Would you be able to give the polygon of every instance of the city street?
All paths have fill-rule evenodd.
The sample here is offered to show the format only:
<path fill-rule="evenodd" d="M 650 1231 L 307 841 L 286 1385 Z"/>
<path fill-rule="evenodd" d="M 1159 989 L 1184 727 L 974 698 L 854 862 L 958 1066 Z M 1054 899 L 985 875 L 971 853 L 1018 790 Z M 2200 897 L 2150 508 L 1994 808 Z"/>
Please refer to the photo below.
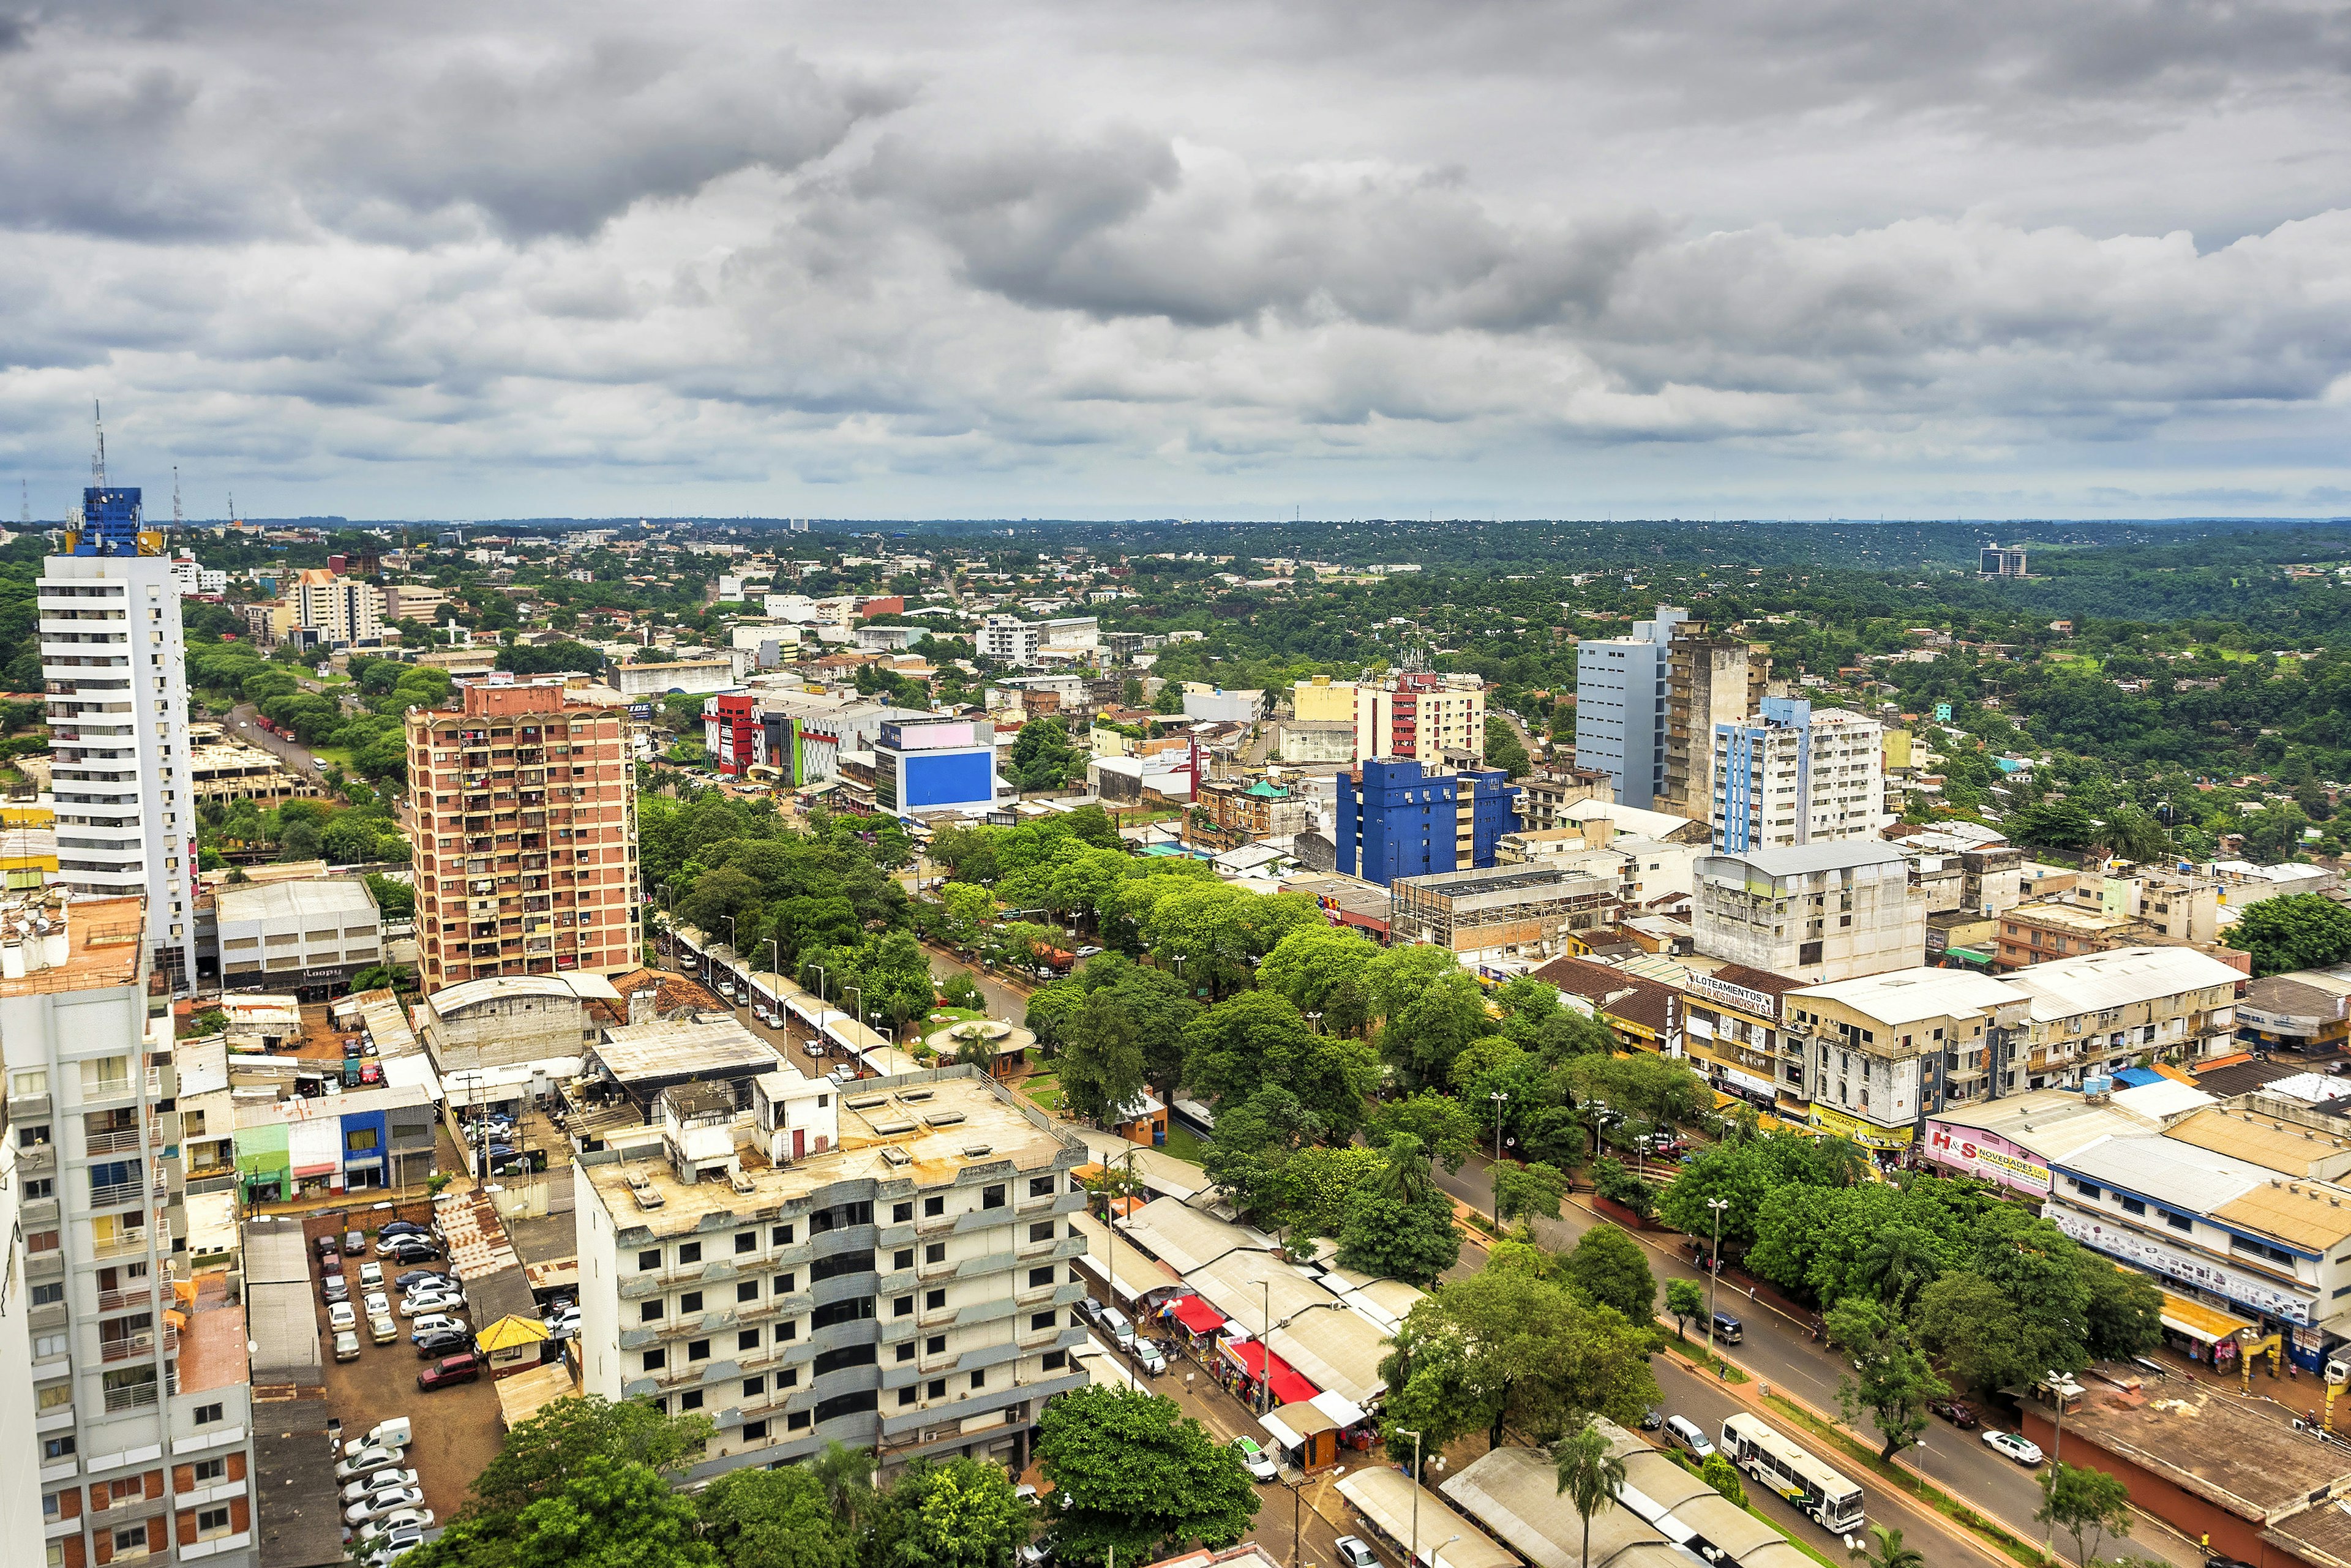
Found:
<path fill-rule="evenodd" d="M 257 709 L 252 704 L 240 704 L 233 709 L 224 727 L 230 737 L 244 743 L 273 753 L 292 771 L 300 776 L 315 778 L 322 777 L 324 771 L 314 760 L 307 748 L 284 737 L 262 728 Z"/>
<path fill-rule="evenodd" d="M 933 978 L 943 983 L 958 973 L 976 981 L 991 1016 L 1019 1025 L 1027 1015 L 1029 990 L 978 968 L 930 944 L 924 945 Z"/>
<path fill-rule="evenodd" d="M 1767 1302 L 1749 1299 L 1743 1281 L 1735 1285 L 1728 1273 L 1719 1286 L 1718 1306 L 1744 1322 L 1745 1341 L 1730 1354 L 1735 1364 L 1818 1414 L 1834 1418 L 1839 1409 L 1839 1362 L 1832 1349 L 1811 1342 L 1809 1323 L 1785 1315 Z M 1981 1431 L 1960 1431 L 1938 1420 L 1929 1425 L 1924 1449 L 1909 1449 L 1902 1461 L 1920 1468 L 1932 1482 L 2024 1538 L 2039 1540 L 2046 1529 L 2032 1520 L 2042 1500 L 2036 1473 L 1997 1456 L 1981 1443 Z M 2136 1521 L 2129 1550 L 2193 1568 L 2200 1568 L 2201 1555 L 2193 1544 L 2149 1520 Z M 1585 1206 L 1587 1194 L 1570 1197 L 1562 1220 L 1537 1222 L 1536 1238 L 1547 1249 L 1567 1249 L 1602 1218 Z M 1632 1233 L 1646 1246 L 1662 1293 L 1664 1281 L 1677 1277 L 1706 1282 L 1706 1274 L 1681 1257 L 1679 1235 Z M 1452 1175 L 1438 1169 L 1439 1185 L 1456 1197 L 1488 1210 L 1493 1197 L 1486 1160 L 1478 1156 Z M 1870 1518 L 1881 1522 L 1880 1501 L 1887 1490 L 1866 1475 L 1855 1475 L 1870 1495 Z M 1979 1408 L 1988 1426 L 1997 1425 L 1997 1413 Z M 1865 1427 L 1858 1436 L 1866 1442 L 1874 1434 Z"/>

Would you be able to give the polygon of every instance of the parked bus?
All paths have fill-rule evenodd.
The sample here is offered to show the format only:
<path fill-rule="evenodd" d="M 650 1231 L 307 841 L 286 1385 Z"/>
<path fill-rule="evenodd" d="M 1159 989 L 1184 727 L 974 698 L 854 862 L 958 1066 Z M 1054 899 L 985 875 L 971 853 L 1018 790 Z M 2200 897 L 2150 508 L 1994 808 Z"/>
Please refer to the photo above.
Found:
<path fill-rule="evenodd" d="M 1724 1420 L 1720 1448 L 1738 1468 L 1783 1497 L 1829 1531 L 1841 1535 L 1859 1531 L 1864 1526 L 1864 1498 L 1861 1487 L 1753 1415 L 1740 1412 Z"/>

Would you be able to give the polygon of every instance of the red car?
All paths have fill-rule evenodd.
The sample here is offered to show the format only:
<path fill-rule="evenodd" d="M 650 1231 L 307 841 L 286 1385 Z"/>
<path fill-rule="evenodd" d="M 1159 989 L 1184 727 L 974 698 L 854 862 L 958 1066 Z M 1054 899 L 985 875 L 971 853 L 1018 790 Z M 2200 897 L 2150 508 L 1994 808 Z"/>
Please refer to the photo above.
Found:
<path fill-rule="evenodd" d="M 469 1352 L 444 1357 L 418 1375 L 417 1383 L 421 1390 L 428 1391 L 455 1384 L 478 1381 L 483 1367 L 478 1354 Z"/>
<path fill-rule="evenodd" d="M 1974 1429 L 1979 1424 L 1979 1419 L 1972 1407 L 1964 1402 L 1954 1399 L 1941 1399 L 1929 1402 L 1928 1408 L 1931 1414 L 1951 1422 L 1954 1426 L 1962 1429 Z"/>

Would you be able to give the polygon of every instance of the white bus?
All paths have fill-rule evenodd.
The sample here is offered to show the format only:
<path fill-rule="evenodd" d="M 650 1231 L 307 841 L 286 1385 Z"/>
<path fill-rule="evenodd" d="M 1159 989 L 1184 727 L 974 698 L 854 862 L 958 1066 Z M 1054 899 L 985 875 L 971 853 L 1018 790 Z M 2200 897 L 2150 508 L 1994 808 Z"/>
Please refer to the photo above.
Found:
<path fill-rule="evenodd" d="M 1864 1526 L 1864 1498 L 1861 1487 L 1753 1415 L 1742 1413 L 1727 1417 L 1722 1427 L 1721 1449 L 1739 1469 L 1778 1493 L 1831 1532 L 1844 1536 Z"/>

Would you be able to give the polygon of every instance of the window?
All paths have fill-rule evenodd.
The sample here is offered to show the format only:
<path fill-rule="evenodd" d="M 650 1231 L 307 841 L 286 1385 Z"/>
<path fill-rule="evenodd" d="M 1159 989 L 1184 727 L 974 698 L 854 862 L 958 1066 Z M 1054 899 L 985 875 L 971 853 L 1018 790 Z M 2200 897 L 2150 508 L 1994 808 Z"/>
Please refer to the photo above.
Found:
<path fill-rule="evenodd" d="M 641 1303 L 641 1322 L 653 1322 L 662 1319 L 664 1310 L 664 1303 L 657 1299 Z"/>
<path fill-rule="evenodd" d="M 818 1354 L 811 1364 L 811 1375 L 820 1376 L 842 1368 L 875 1364 L 878 1357 L 877 1346 L 868 1343 L 838 1348 Z"/>
<path fill-rule="evenodd" d="M 1031 1330 L 1043 1330 L 1056 1327 L 1056 1315 L 1051 1310 L 1031 1314 Z"/>
<path fill-rule="evenodd" d="M 870 1249 L 845 1251 L 815 1260 L 810 1266 L 811 1282 L 852 1273 L 871 1273 L 874 1271 L 875 1253 Z"/>
<path fill-rule="evenodd" d="M 196 1406 L 193 1418 L 196 1425 L 218 1423 L 224 1418 L 225 1406 L 219 1403 Z"/>
<path fill-rule="evenodd" d="M 927 1265 L 945 1261 L 946 1257 L 946 1248 L 945 1243 L 930 1243 L 925 1246 L 924 1262 Z"/>
<path fill-rule="evenodd" d="M 779 1391 L 798 1386 L 799 1374 L 798 1367 L 788 1367 L 775 1374 L 775 1386 Z"/>
<path fill-rule="evenodd" d="M 925 1218 L 935 1218 L 945 1214 L 945 1196 L 930 1196 L 924 1200 L 924 1214 Z"/>
<path fill-rule="evenodd" d="M 914 1405 L 918 1398 L 918 1389 L 911 1385 L 898 1391 L 897 1403 L 901 1408 Z"/>
<path fill-rule="evenodd" d="M 911 1201 L 902 1201 L 893 1205 L 892 1212 L 892 1223 L 902 1224 L 910 1222 L 914 1216 L 914 1207 Z"/>
<path fill-rule="evenodd" d="M 770 1245 L 774 1247 L 783 1247 L 790 1244 L 794 1238 L 794 1228 L 789 1225 L 778 1225 L 772 1228 Z"/>
<path fill-rule="evenodd" d="M 745 1440 L 751 1442 L 764 1441 L 768 1435 L 768 1424 L 766 1419 L 746 1422 L 742 1429 Z"/>
<path fill-rule="evenodd" d="M 2162 1216 L 2168 1226 L 2176 1230 L 2186 1232 L 2192 1231 L 2194 1222 L 2191 1217 L 2163 1209 Z"/>
<path fill-rule="evenodd" d="M 913 1249 L 903 1249 L 893 1252 L 893 1271 L 902 1271 L 914 1268 L 915 1256 Z"/>
<path fill-rule="evenodd" d="M 2126 1197 L 2118 1197 L 2118 1204 L 2126 1213 L 2143 1218 L 2147 1212 L 2147 1206 L 2140 1200 Z"/>
<path fill-rule="evenodd" d="M 680 1298 L 679 1308 L 681 1315 L 696 1315 L 704 1311 L 704 1292 L 697 1291 L 684 1292 Z"/>
<path fill-rule="evenodd" d="M 914 1344 L 911 1340 L 896 1344 L 894 1359 L 903 1362 L 913 1360 L 916 1353 Z"/>
<path fill-rule="evenodd" d="M 640 1271 L 654 1271 L 660 1269 L 663 1256 L 659 1248 L 640 1251 L 637 1260 L 637 1266 Z"/>
<path fill-rule="evenodd" d="M 1049 1241 L 1054 1239 L 1054 1223 L 1049 1220 L 1031 1224 L 1029 1232 L 1029 1239 L 1031 1242 Z"/>
<path fill-rule="evenodd" d="M 737 1331 L 737 1350 L 747 1352 L 757 1349 L 760 1343 L 760 1336 L 758 1331 L 754 1329 Z"/>
<path fill-rule="evenodd" d="M 893 1316 L 901 1317 L 913 1314 L 914 1310 L 914 1299 L 911 1294 L 893 1299 Z"/>
<path fill-rule="evenodd" d="M 687 1357 L 689 1364 L 707 1360 L 710 1355 L 710 1341 L 706 1339 L 689 1341 L 687 1347 Z"/>
<path fill-rule="evenodd" d="M 1050 1196 L 1054 1189 L 1054 1178 L 1049 1175 L 1031 1178 L 1029 1184 L 1029 1193 L 1030 1197 L 1042 1197 Z"/>
<path fill-rule="evenodd" d="M 347 1154 L 363 1154 L 374 1151 L 379 1147 L 378 1130 L 372 1126 L 345 1131 L 344 1138 Z"/>
<path fill-rule="evenodd" d="M 678 1262 L 682 1266 L 701 1262 L 702 1258 L 702 1248 L 700 1242 L 687 1242 L 680 1245 L 678 1249 Z"/>
<path fill-rule="evenodd" d="M 642 1368 L 645 1372 L 650 1373 L 663 1369 L 666 1364 L 666 1351 L 661 1347 L 645 1350 L 643 1355 Z"/>
<path fill-rule="evenodd" d="M 1041 1365 L 1046 1371 L 1058 1370 L 1065 1366 L 1067 1360 L 1067 1352 L 1061 1350 L 1047 1352 L 1041 1358 Z"/>
<path fill-rule="evenodd" d="M 788 1320 L 776 1325 L 773 1337 L 776 1343 L 786 1343 L 797 1338 L 798 1320 Z"/>
<path fill-rule="evenodd" d="M 31 1287 L 30 1304 L 37 1308 L 62 1303 L 64 1297 L 65 1288 L 62 1283 L 55 1282 L 36 1283 Z"/>
<path fill-rule="evenodd" d="M 47 1093 L 47 1075 L 46 1070 L 32 1070 L 15 1072 L 11 1075 L 9 1093 L 13 1097 L 37 1096 Z"/>
<path fill-rule="evenodd" d="M 73 1456 L 77 1450 L 76 1438 L 69 1434 L 61 1437 L 46 1439 L 43 1445 L 44 1463 Z"/>
<path fill-rule="evenodd" d="M 681 1411 L 689 1411 L 697 1410 L 703 1407 L 704 1400 L 703 1391 L 698 1389 L 687 1390 L 680 1396 L 679 1403 Z"/>
<path fill-rule="evenodd" d="M 204 1486 L 226 1479 L 227 1468 L 225 1457 L 197 1461 L 193 1467 L 193 1479 L 195 1485 Z"/>
<path fill-rule="evenodd" d="M 789 1272 L 776 1275 L 772 1284 L 772 1293 L 778 1295 L 788 1294 L 796 1291 L 796 1274 Z"/>
<path fill-rule="evenodd" d="M 113 1553 L 117 1558 L 128 1555 L 144 1555 L 148 1547 L 148 1525 L 141 1522 L 115 1528 L 112 1532 Z"/>
<path fill-rule="evenodd" d="M 734 1252 L 738 1255 L 754 1251 L 758 1245 L 756 1231 L 737 1232 L 734 1238 Z"/>
<path fill-rule="evenodd" d="M 47 1146 L 51 1142 L 51 1129 L 47 1124 L 28 1124 L 18 1127 L 18 1147 L 26 1149 Z"/>
<path fill-rule="evenodd" d="M 1030 1288 L 1040 1288 L 1050 1287 L 1053 1282 L 1054 1270 L 1050 1265 L 1030 1270 L 1028 1278 L 1028 1283 Z"/>
<path fill-rule="evenodd" d="M 946 1394 L 946 1384 L 945 1379 L 938 1379 L 929 1382 L 926 1390 L 926 1397 L 933 1399 L 944 1399 Z"/>
<path fill-rule="evenodd" d="M 806 1429 L 810 1424 L 810 1413 L 807 1411 L 790 1412 L 786 1418 L 788 1430 L 795 1431 Z"/>
<path fill-rule="evenodd" d="M 738 1302 L 753 1302 L 758 1299 L 759 1290 L 756 1281 L 739 1281 L 737 1286 L 737 1299 Z"/>
<path fill-rule="evenodd" d="M 942 1310 L 946 1304 L 946 1291 L 943 1289 L 935 1289 L 925 1293 L 924 1311 Z"/>
<path fill-rule="evenodd" d="M 996 1208 L 1005 1207 L 1007 1200 L 1007 1188 L 1001 1185 L 987 1186 L 983 1191 L 982 1208 Z"/>
<path fill-rule="evenodd" d="M 756 1375 L 745 1379 L 743 1385 L 743 1393 L 746 1397 L 751 1397 L 762 1395 L 765 1391 L 765 1376 Z"/>
<path fill-rule="evenodd" d="M 231 1511 L 228 1507 L 199 1509 L 196 1517 L 196 1527 L 199 1539 L 207 1539 L 227 1533 L 231 1523 Z"/>

